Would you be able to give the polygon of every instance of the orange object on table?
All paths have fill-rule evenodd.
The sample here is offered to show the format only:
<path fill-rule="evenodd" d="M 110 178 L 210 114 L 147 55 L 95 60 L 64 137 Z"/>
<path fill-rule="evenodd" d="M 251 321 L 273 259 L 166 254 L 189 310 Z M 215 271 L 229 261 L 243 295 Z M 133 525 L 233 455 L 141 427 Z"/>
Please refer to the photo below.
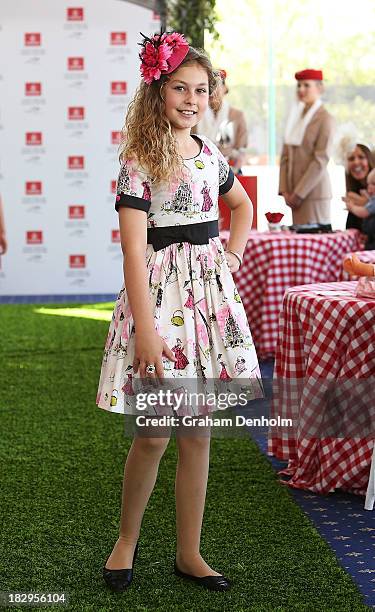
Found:
<path fill-rule="evenodd" d="M 257 229 L 257 177 L 253 176 L 236 175 L 239 180 L 250 198 L 252 202 L 253 206 L 253 218 L 252 229 Z M 219 222 L 220 230 L 230 230 L 230 222 L 231 212 L 229 208 L 219 196 L 219 206 L 220 220 Z"/>

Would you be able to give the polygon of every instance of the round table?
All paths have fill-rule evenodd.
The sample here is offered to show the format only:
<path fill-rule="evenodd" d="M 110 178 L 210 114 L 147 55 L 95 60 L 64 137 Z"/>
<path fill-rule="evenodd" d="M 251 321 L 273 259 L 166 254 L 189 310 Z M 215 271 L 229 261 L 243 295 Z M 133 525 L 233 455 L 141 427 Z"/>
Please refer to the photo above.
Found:
<path fill-rule="evenodd" d="M 368 484 L 374 440 L 375 418 L 375 299 L 355 297 L 357 281 L 298 286 L 288 290 L 284 297 L 279 324 L 279 332 L 274 371 L 274 395 L 271 413 L 292 420 L 292 427 L 276 426 L 270 429 L 268 449 L 270 454 L 289 462 L 288 467 L 279 473 L 292 477 L 287 484 L 294 487 L 325 494 L 340 489 L 364 495 Z"/>
<path fill-rule="evenodd" d="M 278 319 L 285 291 L 291 287 L 301 284 L 345 280 L 350 278 L 342 269 L 342 259 L 347 253 L 361 250 L 363 246 L 363 235 L 357 229 L 323 234 L 298 234 L 291 232 L 263 232 L 251 231 L 246 247 L 241 268 L 234 276 L 238 291 L 242 299 L 259 359 L 275 356 L 278 328 Z M 221 232 L 220 235 L 224 243 L 229 239 L 229 232 Z"/>
<path fill-rule="evenodd" d="M 365 263 L 370 263 L 375 264 L 375 250 L 364 250 L 355 253 L 359 258 L 359 259 Z"/>

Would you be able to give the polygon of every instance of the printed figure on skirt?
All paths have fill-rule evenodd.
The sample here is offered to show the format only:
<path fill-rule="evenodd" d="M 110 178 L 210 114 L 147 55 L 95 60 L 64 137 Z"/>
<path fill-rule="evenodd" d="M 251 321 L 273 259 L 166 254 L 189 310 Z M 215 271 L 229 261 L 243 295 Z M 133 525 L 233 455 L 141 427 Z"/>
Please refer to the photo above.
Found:
<path fill-rule="evenodd" d="M 140 411 L 137 401 L 140 391 L 171 386 L 181 392 L 187 387 L 208 388 L 229 392 L 234 388 L 244 391 L 249 399 L 262 397 L 263 393 L 256 353 L 242 304 L 231 276 L 239 268 L 252 219 L 251 202 L 216 146 L 206 138 L 190 133 L 203 115 L 217 82 L 208 57 L 188 45 L 182 35 L 177 33 L 162 33 L 144 41 L 140 57 L 143 80 L 127 113 L 117 189 L 116 206 L 119 216 L 122 249 L 124 254 L 124 284 L 117 299 L 105 347 L 97 399 L 97 405 L 107 411 L 133 415 L 161 415 L 166 413 L 165 405 L 148 405 Z M 199 439 L 176 432 L 179 457 L 176 475 L 177 551 L 174 569 L 178 576 L 194 581 L 211 590 L 229 590 L 230 581 L 207 564 L 200 555 L 200 535 L 208 473 L 210 434 L 208 425 Z M 163 428 L 163 435 L 151 429 L 135 434 L 126 462 L 119 538 L 103 570 L 104 580 L 113 590 L 124 591 L 132 581 L 132 565 L 138 549 L 138 539 L 144 511 L 155 484 L 159 462 L 168 444 L 171 428 Z M 225 252 L 218 234 L 218 200 L 219 192 L 232 210 L 232 232 Z M 171 414 L 201 416 L 221 409 L 216 403 L 190 404 L 187 400 L 178 409 L 173 405 L 168 407 Z"/>

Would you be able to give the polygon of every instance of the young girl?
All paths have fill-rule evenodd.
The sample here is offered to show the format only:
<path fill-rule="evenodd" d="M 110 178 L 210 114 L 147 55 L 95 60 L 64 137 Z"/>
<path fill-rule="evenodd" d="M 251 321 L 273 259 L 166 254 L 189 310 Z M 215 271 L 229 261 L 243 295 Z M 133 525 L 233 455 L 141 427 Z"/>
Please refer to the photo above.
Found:
<path fill-rule="evenodd" d="M 204 53 L 191 48 L 179 33 L 165 33 L 145 40 L 140 54 L 142 82 L 128 110 L 124 131 L 125 136 L 116 199 L 124 260 L 124 286 L 117 299 L 105 349 L 97 400 L 98 406 L 108 411 L 126 414 L 141 414 L 136 404 L 136 382 L 147 380 L 153 385 L 173 379 L 180 388 L 183 382 L 215 380 L 224 385 L 237 380 L 252 398 L 262 396 L 259 367 L 243 307 L 230 274 L 239 268 L 252 219 L 252 204 L 217 148 L 206 138 L 191 135 L 191 130 L 203 116 L 216 82 L 210 61 Z M 200 555 L 200 539 L 209 466 L 210 435 L 190 436 L 176 432 L 178 458 L 175 493 L 176 497 L 177 544 L 175 572 L 180 577 L 194 581 L 211 590 L 221 591 L 230 589 L 230 581 L 209 566 Z M 170 428 L 163 437 L 151 430 L 146 434 L 135 435 L 125 465 L 119 537 L 103 569 L 104 580 L 114 591 L 123 591 L 131 584 L 143 514 L 155 484 L 160 460 L 168 444 Z M 233 211 L 230 238 L 225 253 L 218 235 L 218 198 L 219 192 Z M 214 405 L 196 406 L 184 404 L 178 414 L 202 415 L 217 409 Z M 154 405 L 146 413 L 161 414 Z"/>

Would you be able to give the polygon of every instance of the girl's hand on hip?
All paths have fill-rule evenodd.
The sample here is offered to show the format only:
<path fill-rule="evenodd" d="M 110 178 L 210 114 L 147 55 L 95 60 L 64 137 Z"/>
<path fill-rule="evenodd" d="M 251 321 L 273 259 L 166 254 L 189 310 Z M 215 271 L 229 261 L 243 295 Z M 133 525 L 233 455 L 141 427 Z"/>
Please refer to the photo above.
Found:
<path fill-rule="evenodd" d="M 240 264 L 236 256 L 229 252 L 225 252 L 225 256 L 231 273 L 237 272 L 240 268 Z"/>
<path fill-rule="evenodd" d="M 162 355 L 174 362 L 176 359 L 173 353 L 164 340 L 154 331 L 150 336 L 150 333 L 135 332 L 135 350 L 133 364 L 134 373 L 139 372 L 141 378 L 164 378 L 164 372 L 162 360 Z M 153 374 L 147 373 L 146 369 L 148 365 L 154 365 L 156 369 Z"/>

